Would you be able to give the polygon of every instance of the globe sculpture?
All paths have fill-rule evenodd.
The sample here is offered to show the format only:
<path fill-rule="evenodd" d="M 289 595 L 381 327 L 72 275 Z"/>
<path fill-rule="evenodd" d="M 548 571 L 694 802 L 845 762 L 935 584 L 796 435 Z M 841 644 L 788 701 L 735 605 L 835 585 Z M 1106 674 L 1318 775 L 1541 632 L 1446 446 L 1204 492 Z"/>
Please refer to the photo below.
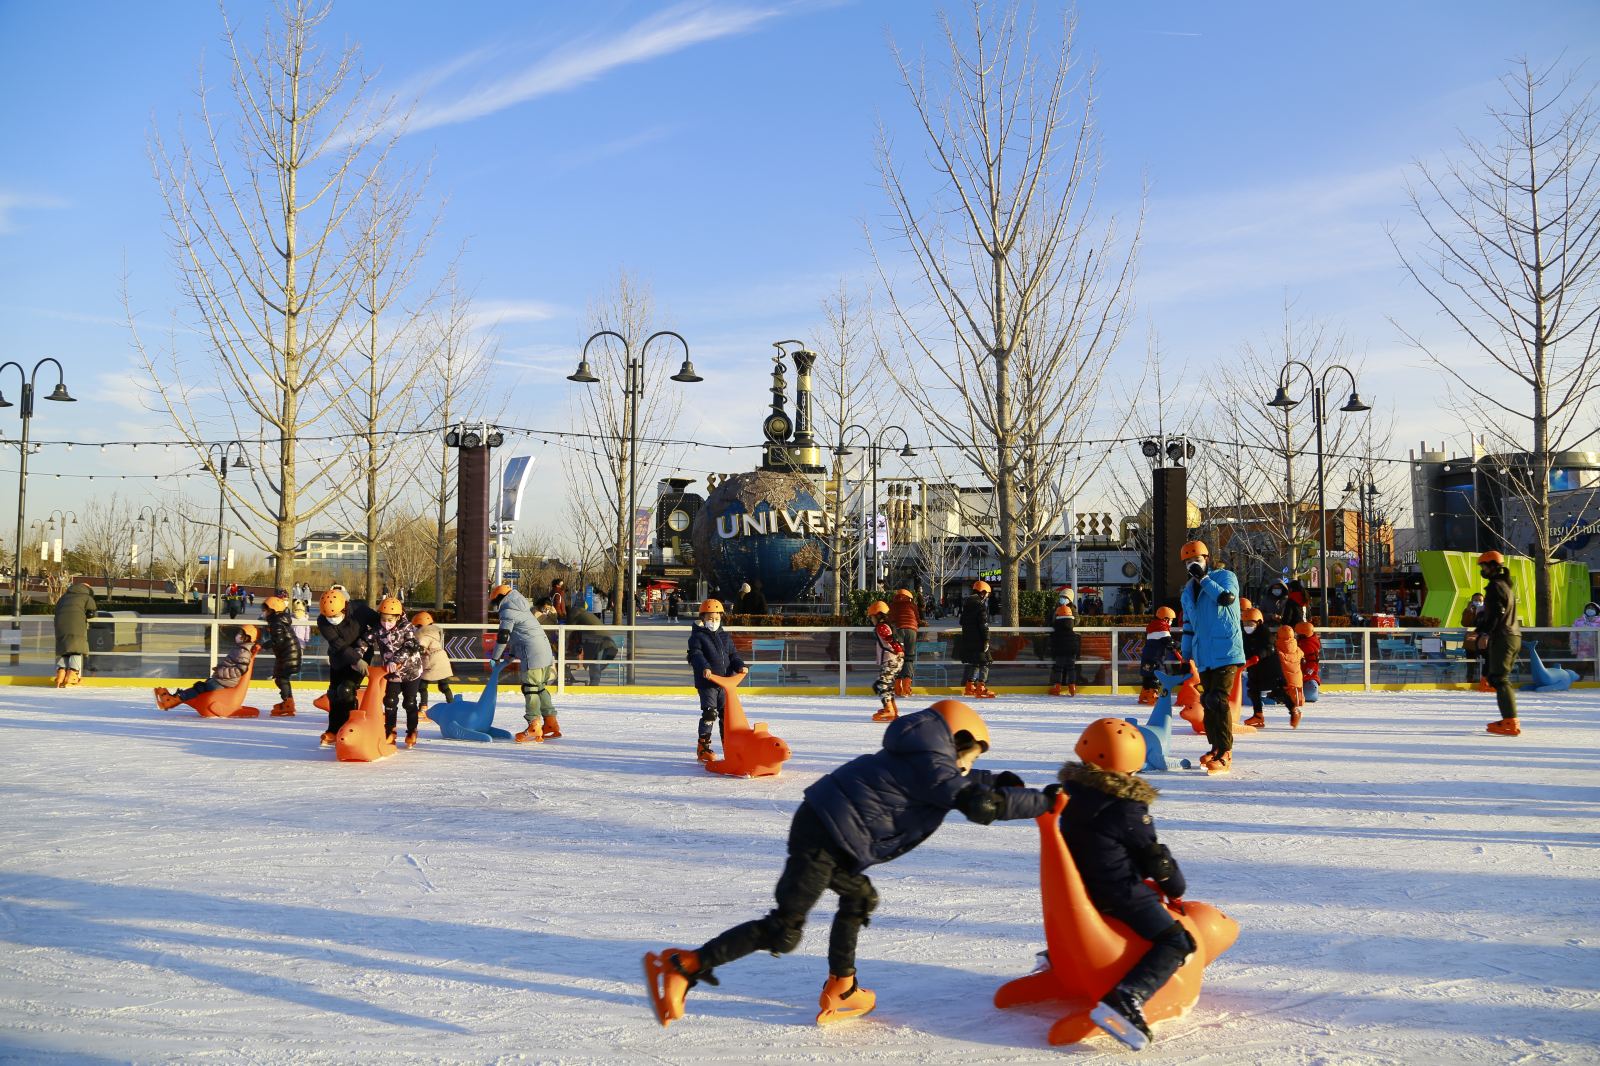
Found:
<path fill-rule="evenodd" d="M 731 476 L 712 489 L 691 527 L 696 566 L 721 596 L 732 596 L 742 582 L 758 582 L 770 604 L 795 602 L 808 591 L 825 568 L 831 516 L 827 515 L 811 481 L 803 475 L 760 470 Z"/>

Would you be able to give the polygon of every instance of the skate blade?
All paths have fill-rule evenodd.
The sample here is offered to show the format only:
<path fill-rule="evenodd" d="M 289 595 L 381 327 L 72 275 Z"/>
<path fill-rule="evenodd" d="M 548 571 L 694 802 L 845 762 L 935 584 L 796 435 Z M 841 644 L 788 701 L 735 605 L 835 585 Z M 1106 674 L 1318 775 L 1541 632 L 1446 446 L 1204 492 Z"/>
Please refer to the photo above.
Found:
<path fill-rule="evenodd" d="M 864 1008 L 846 1007 L 825 1009 L 819 1012 L 816 1019 L 818 1025 L 829 1025 L 851 1020 L 865 1015 L 875 1008 L 876 1004 L 874 1003 Z"/>
<path fill-rule="evenodd" d="M 659 1024 L 664 1027 L 683 1016 L 682 1000 L 674 1004 L 668 994 L 668 977 L 674 972 L 667 956 L 647 952 L 643 958 L 643 967 L 653 1012 Z"/>
<path fill-rule="evenodd" d="M 1099 1028 L 1132 1050 L 1140 1052 L 1149 1042 L 1148 1038 L 1119 1013 L 1102 1003 L 1091 1009 L 1090 1018 Z"/>

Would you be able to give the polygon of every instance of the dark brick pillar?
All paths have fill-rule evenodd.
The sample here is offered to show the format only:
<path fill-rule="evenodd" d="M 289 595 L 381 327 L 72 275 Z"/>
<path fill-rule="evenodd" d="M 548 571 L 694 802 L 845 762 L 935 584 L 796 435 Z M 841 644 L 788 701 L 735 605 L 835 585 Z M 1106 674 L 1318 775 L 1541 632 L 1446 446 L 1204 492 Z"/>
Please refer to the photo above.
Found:
<path fill-rule="evenodd" d="M 487 619 L 490 480 L 490 449 L 486 446 L 458 449 L 456 620 L 460 622 L 485 623 Z"/>

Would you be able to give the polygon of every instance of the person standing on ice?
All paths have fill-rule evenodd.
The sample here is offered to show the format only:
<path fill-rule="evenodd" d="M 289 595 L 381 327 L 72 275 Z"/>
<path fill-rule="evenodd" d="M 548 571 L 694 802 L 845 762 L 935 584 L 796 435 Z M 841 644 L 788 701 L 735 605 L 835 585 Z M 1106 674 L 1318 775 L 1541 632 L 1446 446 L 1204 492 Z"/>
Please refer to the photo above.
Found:
<path fill-rule="evenodd" d="M 293 695 L 292 679 L 300 673 L 302 659 L 301 642 L 296 632 L 288 601 L 281 595 L 271 595 L 263 600 L 263 615 L 273 652 L 273 678 L 280 696 L 280 702 L 271 708 L 272 716 L 295 716 L 296 710 Z"/>
<path fill-rule="evenodd" d="M 1572 624 L 1572 628 L 1588 631 L 1574 636 L 1573 641 L 1573 655 L 1593 659 L 1597 651 L 1597 635 L 1592 631 L 1600 629 L 1600 604 L 1588 602 Z"/>
<path fill-rule="evenodd" d="M 444 648 L 444 632 L 435 622 L 430 612 L 420 611 L 413 616 L 411 621 L 416 630 L 418 643 L 422 649 L 424 661 L 420 694 L 419 720 L 427 722 L 427 690 L 429 683 L 434 684 L 447 703 L 455 700 L 450 684 L 458 679 L 453 674 L 452 663 Z"/>
<path fill-rule="evenodd" d="M 872 716 L 875 722 L 889 722 L 899 717 L 895 700 L 898 676 L 904 664 L 905 648 L 896 637 L 895 631 L 888 623 L 890 608 L 886 602 L 879 600 L 870 605 L 867 612 L 869 621 L 874 627 L 874 634 L 879 661 L 879 674 L 873 685 L 874 692 L 880 699 L 882 708 Z"/>
<path fill-rule="evenodd" d="M 496 642 L 496 663 L 515 658 L 521 662 L 521 690 L 524 698 L 527 729 L 514 735 L 518 743 L 540 742 L 560 736 L 559 724 L 548 686 L 553 677 L 555 658 L 548 638 L 526 597 L 508 584 L 500 584 L 491 591 L 490 608 L 498 612 L 499 626 Z"/>
<path fill-rule="evenodd" d="M 366 628 L 350 609 L 345 593 L 336 587 L 323 592 L 319 600 L 318 631 L 326 644 L 329 664 L 329 685 L 327 695 L 328 727 L 319 740 L 323 746 L 332 745 L 357 705 L 357 694 L 367 669 L 360 647 Z"/>
<path fill-rule="evenodd" d="M 79 581 L 72 583 L 56 604 L 54 612 L 54 631 L 57 656 L 55 687 L 60 688 L 79 684 L 86 657 L 90 649 L 88 640 L 89 620 L 96 614 L 98 607 L 89 584 Z"/>
<path fill-rule="evenodd" d="M 1233 685 L 1244 662 L 1239 602 L 1239 587 L 1235 575 L 1224 569 L 1211 570 L 1208 547 L 1199 540 L 1184 543 L 1179 554 L 1190 576 L 1181 593 L 1183 623 L 1181 652 L 1184 659 L 1195 663 L 1203 688 L 1201 701 L 1205 732 L 1212 749 L 1199 760 L 1209 774 L 1226 773 L 1231 769 L 1232 727 L 1230 700 Z"/>
<path fill-rule="evenodd" d="M 414 627 L 405 619 L 403 605 L 392 595 L 381 600 L 378 610 L 379 624 L 366 632 L 361 647 L 365 658 L 374 659 L 385 667 L 384 707 L 386 739 L 391 744 L 395 742 L 398 712 L 403 700 L 408 726 L 404 744 L 408 749 L 416 745 L 423 669 L 423 652 Z"/>
<path fill-rule="evenodd" d="M 992 587 L 982 579 L 973 582 L 972 593 L 962 604 L 959 614 L 961 658 L 963 669 L 964 694 L 981 698 L 992 698 L 994 694 L 986 685 L 991 657 L 989 599 Z"/>
<path fill-rule="evenodd" d="M 979 824 L 1038 815 L 1041 793 L 1025 788 L 1017 774 L 972 770 L 973 762 L 990 747 L 988 726 L 970 706 L 955 700 L 940 700 L 927 709 L 901 717 L 886 727 L 881 750 L 858 757 L 809 785 L 789 829 L 786 863 L 775 888 L 776 906 L 766 916 L 734 926 L 694 950 L 668 947 L 644 957 L 647 985 L 658 1022 L 664 1026 L 683 1016 L 686 993 L 699 982 L 717 984 L 714 969 L 760 950 L 779 955 L 794 951 L 800 944 L 808 914 L 828 889 L 841 897 L 828 942 L 829 975 L 819 1000 L 818 1024 L 860 1016 L 874 1008 L 876 995 L 856 982 L 857 936 L 878 904 L 879 896 L 865 872 L 871 866 L 898 858 L 930 837 L 953 809 Z"/>
<path fill-rule="evenodd" d="M 911 696 L 914 684 L 917 639 L 922 619 L 915 598 L 910 590 L 901 588 L 893 595 L 889 613 L 889 624 L 894 628 L 894 637 L 904 648 L 903 660 L 895 686 L 895 696 Z"/>
<path fill-rule="evenodd" d="M 1073 608 L 1067 603 L 1059 603 L 1055 609 L 1049 641 L 1052 665 L 1050 677 L 1050 696 L 1060 696 L 1064 687 L 1068 696 L 1077 696 L 1077 665 L 1081 644 L 1081 636 L 1075 632 Z"/>
<path fill-rule="evenodd" d="M 1497 551 L 1486 551 L 1479 556 L 1480 575 L 1487 580 L 1483 609 L 1478 612 L 1475 625 L 1479 649 L 1483 650 L 1486 676 L 1495 693 L 1501 720 L 1487 724 L 1487 733 L 1506 736 L 1521 735 L 1515 698 L 1510 678 L 1521 643 L 1521 631 L 1517 616 L 1517 599 L 1503 555 Z"/>
<path fill-rule="evenodd" d="M 686 657 L 691 668 L 701 707 L 701 717 L 699 722 L 696 759 L 704 764 L 714 759 L 711 741 L 713 729 L 717 731 L 720 739 L 726 691 L 709 680 L 711 676 L 727 677 L 748 672 L 746 665 L 735 649 L 730 635 L 721 628 L 724 608 L 720 600 L 709 598 L 700 603 L 698 620 L 691 626 Z"/>
<path fill-rule="evenodd" d="M 1156 676 L 1156 671 L 1176 662 L 1178 653 L 1171 640 L 1171 623 L 1176 620 L 1176 614 L 1170 607 L 1162 606 L 1156 609 L 1155 616 L 1146 626 L 1144 642 L 1140 653 L 1141 679 L 1141 691 L 1139 701 L 1141 705 L 1153 705 L 1158 701 L 1160 688 Z"/>

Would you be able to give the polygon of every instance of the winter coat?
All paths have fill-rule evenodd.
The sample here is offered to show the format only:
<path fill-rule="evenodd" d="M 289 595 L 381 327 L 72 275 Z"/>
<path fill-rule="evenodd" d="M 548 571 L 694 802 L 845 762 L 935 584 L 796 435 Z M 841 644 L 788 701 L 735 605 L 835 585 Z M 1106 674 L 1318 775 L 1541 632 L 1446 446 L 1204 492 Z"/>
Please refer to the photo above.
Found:
<path fill-rule="evenodd" d="M 606 652 L 617 653 L 617 643 L 605 630 L 588 630 L 578 634 L 586 658 L 598 659 Z M 602 621 L 590 611 L 580 606 L 572 610 L 568 618 L 568 624 L 579 626 L 603 626 Z"/>
<path fill-rule="evenodd" d="M 1152 623 L 1146 627 L 1146 635 L 1140 656 L 1141 671 L 1152 671 L 1168 663 L 1176 661 L 1177 649 L 1171 638 L 1170 627 L 1163 624 L 1159 629 L 1155 628 L 1156 623 Z"/>
<path fill-rule="evenodd" d="M 1307 609 L 1308 599 L 1306 593 L 1299 589 L 1290 589 L 1281 609 L 1278 619 L 1279 626 L 1287 626 L 1292 630 L 1295 625 L 1307 620 Z"/>
<path fill-rule="evenodd" d="M 805 790 L 805 798 L 826 825 L 842 853 L 852 861 L 852 873 L 905 854 L 932 834 L 956 805 L 959 794 L 968 787 L 992 788 L 993 776 L 977 769 L 963 776 L 957 763 L 954 741 L 944 720 L 934 712 L 922 711 L 899 717 L 885 729 L 881 751 L 859 756 L 816 781 Z M 1004 804 L 999 818 L 1036 817 L 1037 810 L 1024 807 L 1030 798 L 1036 802 L 1041 794 L 1028 789 L 996 789 Z"/>
<path fill-rule="evenodd" d="M 1600 606 L 1592 602 L 1585 605 L 1584 610 L 1572 624 L 1572 628 L 1582 630 L 1593 630 L 1600 629 Z M 1596 653 L 1596 647 L 1600 640 L 1600 636 L 1592 632 L 1574 635 L 1573 642 L 1574 654 L 1592 658 Z M 1592 618 L 1586 613 L 1591 609 L 1597 612 Z"/>
<path fill-rule="evenodd" d="M 758 589 L 752 589 L 742 595 L 737 606 L 739 612 L 746 615 L 766 615 L 769 611 L 769 605 L 763 592 Z"/>
<path fill-rule="evenodd" d="M 293 610 L 293 630 L 297 639 L 303 647 L 309 642 L 311 634 L 311 626 L 305 604 L 297 601 Z"/>
<path fill-rule="evenodd" d="M 54 627 L 57 656 L 76 655 L 85 655 L 89 653 L 88 631 L 89 619 L 94 616 L 98 608 L 90 587 L 82 582 L 74 582 L 56 603 L 54 614 Z"/>
<path fill-rule="evenodd" d="M 302 650 L 301 643 L 296 634 L 292 616 L 286 611 L 269 613 L 267 620 L 267 630 L 274 657 L 274 678 L 289 678 L 299 673 L 302 662 Z"/>
<path fill-rule="evenodd" d="M 235 642 L 228 651 L 216 664 L 210 676 L 211 680 L 224 688 L 236 687 L 244 677 L 251 664 L 252 645 Z"/>
<path fill-rule="evenodd" d="M 1303 656 L 1301 667 L 1303 680 L 1307 682 L 1316 681 L 1320 686 L 1320 663 L 1321 639 L 1314 631 L 1311 635 L 1298 637 L 1297 640 Z"/>
<path fill-rule="evenodd" d="M 886 622 L 881 622 L 875 625 L 874 633 L 880 659 L 889 656 L 902 656 L 906 653 L 904 646 L 896 639 L 894 629 Z"/>
<path fill-rule="evenodd" d="M 735 648 L 730 634 L 724 629 L 711 630 L 699 621 L 691 625 L 686 658 L 693 671 L 694 682 L 697 688 L 716 688 L 713 683 L 705 679 L 706 670 L 717 676 L 728 677 L 746 669 L 746 665 Z"/>
<path fill-rule="evenodd" d="M 1286 625 L 1279 627 L 1275 639 L 1278 662 L 1285 686 L 1294 689 L 1303 689 L 1302 653 L 1292 628 Z"/>
<path fill-rule="evenodd" d="M 1200 671 L 1231 665 L 1243 665 L 1244 659 L 1238 600 L 1239 588 L 1236 576 L 1228 570 L 1208 570 L 1200 580 L 1191 579 L 1184 584 L 1181 597 L 1183 624 L 1181 651 L 1184 659 L 1194 661 Z"/>
<path fill-rule="evenodd" d="M 1075 662 L 1079 655 L 1081 644 L 1081 636 L 1075 632 L 1073 617 L 1058 617 L 1053 620 L 1050 641 L 1050 652 L 1053 660 L 1066 660 Z"/>
<path fill-rule="evenodd" d="M 1477 617 L 1482 609 L 1482 604 L 1475 605 L 1470 602 L 1464 607 L 1460 617 L 1460 626 L 1467 628 L 1473 628 L 1476 624 Z"/>
<path fill-rule="evenodd" d="M 1242 634 L 1242 649 L 1246 661 L 1253 658 L 1258 661 L 1248 667 L 1248 682 L 1250 690 L 1263 692 L 1278 688 L 1284 684 L 1284 680 L 1273 630 L 1266 623 L 1258 624 L 1255 632 Z"/>
<path fill-rule="evenodd" d="M 1080 762 L 1068 762 L 1058 774 L 1068 798 L 1060 820 L 1061 833 L 1091 899 L 1099 910 L 1114 910 L 1134 899 L 1144 889 L 1143 878 L 1155 875 L 1164 895 L 1179 899 L 1186 891 L 1184 875 L 1159 842 L 1148 807 L 1159 793 L 1136 775 L 1109 772 Z M 1157 876 L 1164 864 L 1170 863 L 1164 877 Z"/>
<path fill-rule="evenodd" d="M 452 664 L 443 647 L 444 632 L 437 623 L 417 628 L 417 640 L 423 654 L 422 680 L 431 682 L 445 680 L 453 676 Z"/>
<path fill-rule="evenodd" d="M 365 661 L 360 649 L 364 628 L 351 613 L 346 613 L 335 623 L 327 615 L 319 615 L 317 623 L 318 630 L 326 644 L 331 675 L 365 674 Z"/>
<path fill-rule="evenodd" d="M 921 618 L 914 599 L 910 597 L 898 596 L 889 602 L 889 624 L 896 630 L 910 630 L 915 631 L 919 629 Z"/>
<path fill-rule="evenodd" d="M 499 644 L 502 648 L 509 642 L 507 656 L 520 660 L 524 671 L 541 670 L 554 664 L 555 658 L 547 635 L 535 616 L 527 598 L 518 590 L 513 589 L 502 598 L 499 605 Z"/>
<path fill-rule="evenodd" d="M 965 663 L 974 663 L 985 661 L 989 651 L 989 604 L 983 597 L 975 593 L 966 598 L 960 610 L 959 619 L 961 635 L 958 641 L 958 658 Z"/>
<path fill-rule="evenodd" d="M 382 622 L 365 633 L 361 642 L 363 657 L 387 667 L 386 677 L 390 680 L 401 682 L 415 681 L 421 678 L 423 671 L 423 653 L 414 628 L 410 622 L 402 617 L 391 627 L 385 627 Z"/>
<path fill-rule="evenodd" d="M 1511 582 L 1509 569 L 1500 565 L 1486 587 L 1484 604 L 1478 615 L 1474 625 L 1475 631 L 1482 636 L 1491 636 L 1497 633 L 1507 636 L 1516 636 L 1520 642 L 1521 631 L 1517 616 L 1517 597 Z"/>

